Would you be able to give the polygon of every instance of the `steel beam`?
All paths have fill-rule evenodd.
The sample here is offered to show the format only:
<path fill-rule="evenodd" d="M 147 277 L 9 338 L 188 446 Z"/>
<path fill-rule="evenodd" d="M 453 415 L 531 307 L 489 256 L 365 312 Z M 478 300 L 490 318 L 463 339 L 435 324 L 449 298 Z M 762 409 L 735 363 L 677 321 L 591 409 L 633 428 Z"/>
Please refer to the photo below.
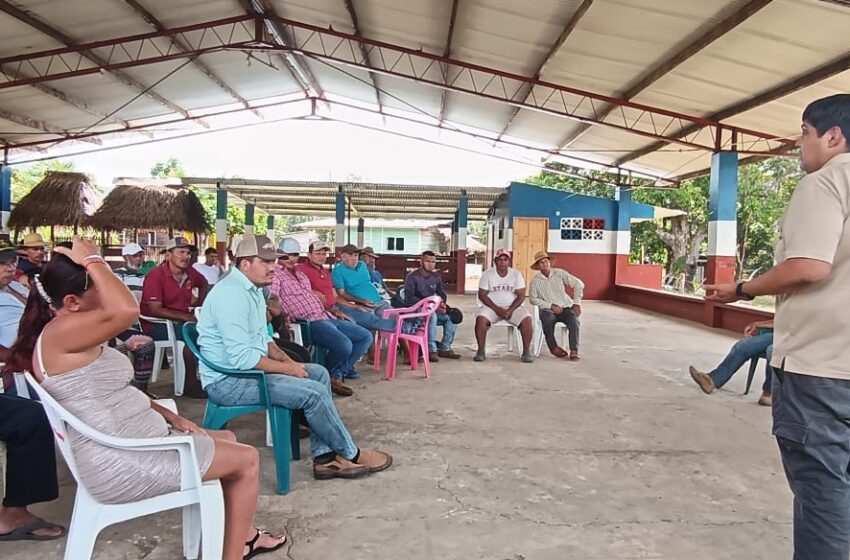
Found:
<path fill-rule="evenodd" d="M 452 0 L 452 3 L 448 27 L 446 44 L 443 53 L 443 58 L 449 58 L 451 54 L 451 50 L 459 1 L 460 0 Z M 438 119 L 438 124 L 442 125 L 445 117 L 447 96 L 449 90 L 444 88 L 441 93 L 440 109 Z M 448 72 L 446 64 L 440 66 L 444 84 L 448 85 Z"/>
<path fill-rule="evenodd" d="M 89 50 L 79 48 L 79 43 L 74 39 L 37 18 L 4 0 L 0 0 L 0 10 L 59 42 L 76 51 L 81 58 L 85 58 L 97 67 L 104 68 L 109 65 L 103 58 Z M 186 110 L 162 96 L 152 91 L 145 85 L 125 73 L 118 70 L 111 70 L 112 74 L 120 81 L 137 91 L 155 100 L 175 112 L 188 118 L 189 114 Z M 210 127 L 202 121 L 197 122 L 208 128 Z"/>
<path fill-rule="evenodd" d="M 620 97 L 627 100 L 634 98 L 664 76 L 748 19 L 769 4 L 773 0 L 751 0 L 691 42 L 678 50 L 669 57 L 650 69 L 628 86 Z M 559 144 L 562 150 L 567 148 L 581 137 L 590 129 L 590 125 L 584 123 L 575 131 L 563 139 Z M 615 106 L 611 105 L 602 111 L 601 118 L 605 119 L 615 110 Z"/>
<path fill-rule="evenodd" d="M 252 108 L 247 100 L 239 94 L 198 57 L 192 60 L 192 64 L 221 89 L 261 119 L 265 118 L 260 112 Z M 126 4 L 140 17 L 155 30 L 161 32 L 167 29 L 152 13 L 143 6 L 139 0 L 120 0 Z M 184 52 L 192 50 L 191 46 L 182 40 L 178 35 L 170 38 L 172 45 L 176 48 Z"/>
<path fill-rule="evenodd" d="M 0 109 L 0 119 L 6 120 L 34 130 L 41 131 L 59 136 L 65 140 L 73 139 L 71 133 L 66 130 L 42 120 L 38 120 L 28 116 L 14 113 Z M 102 141 L 98 137 L 81 138 L 80 141 L 89 142 L 94 144 L 101 145 Z M 10 144 L 10 147 L 16 147 Z M 51 141 L 55 142 L 55 138 Z"/>
<path fill-rule="evenodd" d="M 593 3 L 594 0 L 584 0 L 581 4 L 568 20 L 558 37 L 540 63 L 534 75 L 535 80 L 540 78 L 546 67 L 556 55 Z M 517 106 L 501 131 L 497 136 L 498 140 L 502 137 L 514 121 L 522 107 Z M 533 87 L 532 85 L 527 85 L 522 94 L 523 102 L 527 101 Z"/>
<path fill-rule="evenodd" d="M 363 35 L 360 29 L 358 17 L 352 0 L 344 0 L 345 6 L 352 21 L 354 31 L 356 36 L 362 37 Z M 368 74 L 373 86 L 375 92 L 376 102 L 379 112 L 383 112 L 383 108 L 380 90 L 378 86 L 377 77 L 374 72 L 369 71 Z M 368 66 L 372 66 L 369 56 L 369 54 L 364 45 L 360 42 L 359 47 L 364 63 Z"/>

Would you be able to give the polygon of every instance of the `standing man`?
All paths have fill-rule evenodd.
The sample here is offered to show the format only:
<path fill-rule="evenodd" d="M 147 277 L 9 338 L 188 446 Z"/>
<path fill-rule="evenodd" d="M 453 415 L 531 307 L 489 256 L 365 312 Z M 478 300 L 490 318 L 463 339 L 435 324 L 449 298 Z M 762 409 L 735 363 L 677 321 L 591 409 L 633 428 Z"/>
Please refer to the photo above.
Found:
<path fill-rule="evenodd" d="M 846 312 L 850 303 L 850 136 L 850 94 L 838 94 L 812 102 L 802 113 L 802 135 L 799 141 L 802 169 L 809 174 L 799 182 L 781 221 L 775 256 L 777 264 L 772 270 L 748 282 L 705 286 L 708 300 L 725 303 L 767 294 L 777 294 L 772 365 L 775 376 L 773 387 L 773 429 L 794 500 L 794 560 L 846 560 L 850 554 L 850 410 L 850 330 Z"/>
<path fill-rule="evenodd" d="M 140 310 L 142 315 L 174 321 L 175 334 L 180 341 L 183 336 L 182 323 L 195 321 L 195 317 L 190 308 L 192 301 L 194 288 L 198 288 L 198 306 L 202 306 L 209 289 L 207 281 L 201 274 L 190 267 L 191 249 L 192 245 L 184 237 L 175 237 L 166 242 L 166 254 L 164 262 L 146 275 L 144 282 Z M 191 398 L 206 398 L 206 394 L 201 387 L 197 374 L 197 363 L 189 348 L 184 346 L 183 358 L 186 369 L 185 375 L 184 396 Z M 168 340 L 167 330 L 165 324 L 155 324 L 141 319 L 142 331 L 156 340 Z"/>
<path fill-rule="evenodd" d="M 205 278 L 210 286 L 214 285 L 220 280 L 224 273 L 222 266 L 220 265 L 217 251 L 214 247 L 210 247 L 205 250 L 205 259 L 203 263 L 197 262 L 193 264 L 193 268 L 202 274 Z"/>
<path fill-rule="evenodd" d="M 25 236 L 19 247 L 19 252 L 21 257 L 18 261 L 16 279 L 29 284 L 33 276 L 40 273 L 44 265 L 46 256 L 46 250 L 45 243 L 41 235 L 37 233 L 30 233 Z"/>
<path fill-rule="evenodd" d="M 295 410 L 304 410 L 310 428 L 314 478 L 321 480 L 335 478 L 354 479 L 387 469 L 393 462 L 389 454 L 373 449 L 358 449 L 332 402 L 328 371 L 319 364 L 303 364 L 295 362 L 275 344 L 266 327 L 267 309 L 262 289 L 273 281 L 277 253 L 269 237 L 245 234 L 235 250 L 235 262 L 229 274 L 209 297 L 198 326 L 200 348 L 205 357 L 214 363 L 237 370 L 260 369 L 268 373 L 266 379 L 272 404 Z M 256 380 L 223 375 L 202 364 L 201 373 L 205 386 L 214 402 L 226 405 L 251 405 L 260 403 L 260 395 Z"/>
<path fill-rule="evenodd" d="M 114 270 L 115 273 L 130 290 L 139 298 L 143 288 L 145 275 L 141 270 L 145 254 L 144 250 L 138 243 L 128 243 L 122 249 L 122 256 L 125 262 L 124 266 L 118 268 Z"/>
<path fill-rule="evenodd" d="M 435 311 L 429 323 L 429 361 L 438 362 L 440 357 L 451 359 L 460 359 L 461 355 L 454 352 L 451 347 L 457 330 L 457 326 L 447 313 L 447 295 L 444 289 L 441 276 L 435 271 L 436 265 L 436 254 L 431 251 L 424 251 L 421 257 L 420 268 L 409 273 L 405 280 L 404 289 L 405 305 L 411 306 L 423 299 L 437 294 L 443 300 Z M 438 347 L 437 340 L 437 326 L 443 326 L 443 338 Z"/>
<path fill-rule="evenodd" d="M 569 356 L 570 360 L 579 360 L 579 318 L 581 314 L 581 301 L 585 283 L 562 268 L 554 268 L 546 251 L 538 251 L 534 256 L 534 261 L 530 268 L 539 271 L 531 281 L 530 297 L 531 303 L 538 306 L 543 333 L 550 352 L 555 356 L 560 358 Z M 562 322 L 568 328 L 569 346 L 569 354 L 556 343 L 554 329 L 557 322 Z M 573 288 L 573 298 L 566 291 L 566 286 Z"/>
<path fill-rule="evenodd" d="M 511 253 L 505 249 L 498 249 L 494 258 L 495 266 L 488 269 L 481 276 L 479 283 L 475 332 L 478 348 L 473 361 L 482 362 L 486 359 L 485 349 L 487 332 L 492 323 L 504 320 L 519 328 L 522 338 L 523 349 L 520 361 L 531 364 L 534 360 L 529 350 L 532 339 L 532 320 L 530 314 L 522 305 L 525 299 L 525 284 L 522 274 L 511 266 Z"/>

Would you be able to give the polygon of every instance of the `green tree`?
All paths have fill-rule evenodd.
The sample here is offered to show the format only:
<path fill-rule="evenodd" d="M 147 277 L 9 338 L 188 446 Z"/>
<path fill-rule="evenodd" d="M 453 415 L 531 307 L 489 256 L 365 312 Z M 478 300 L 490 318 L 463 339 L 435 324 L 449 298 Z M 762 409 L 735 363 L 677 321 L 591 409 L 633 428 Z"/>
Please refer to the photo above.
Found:
<path fill-rule="evenodd" d="M 12 188 L 12 202 L 18 202 L 32 190 L 46 175 L 50 171 L 74 171 L 73 163 L 60 160 L 48 160 L 50 161 L 39 162 L 23 167 L 16 166 L 12 168 L 11 184 Z"/>
<path fill-rule="evenodd" d="M 156 162 L 152 167 L 150 171 L 151 176 L 161 178 L 174 177 L 181 178 L 185 176 L 185 172 L 182 163 L 175 157 L 170 157 L 165 160 Z"/>

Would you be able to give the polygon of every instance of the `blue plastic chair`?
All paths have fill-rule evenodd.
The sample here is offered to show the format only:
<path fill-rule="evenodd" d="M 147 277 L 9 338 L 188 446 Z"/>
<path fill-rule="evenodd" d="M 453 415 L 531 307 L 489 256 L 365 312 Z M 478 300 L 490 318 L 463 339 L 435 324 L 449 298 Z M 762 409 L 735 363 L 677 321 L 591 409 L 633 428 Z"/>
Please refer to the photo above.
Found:
<path fill-rule="evenodd" d="M 744 395 L 748 394 L 750 390 L 758 364 L 760 359 L 764 359 L 766 362 L 765 375 L 771 375 L 767 367 L 768 357 L 766 352 L 762 352 L 762 353 L 754 357 L 750 361 L 747 381 Z M 759 335 L 773 332 L 773 328 L 759 328 L 757 334 Z"/>
<path fill-rule="evenodd" d="M 311 325 L 311 321 L 300 319 L 296 322 L 301 326 L 301 331 L 303 346 L 311 348 L 311 354 L 312 362 L 321 365 L 325 365 L 327 349 L 315 343 L 312 336 Z"/>
<path fill-rule="evenodd" d="M 259 412 L 267 413 L 270 420 L 276 468 L 278 494 L 287 494 L 290 488 L 290 461 L 300 459 L 300 449 L 297 422 L 293 422 L 293 411 L 287 408 L 272 405 L 269 396 L 266 373 L 260 370 L 236 370 L 222 367 L 212 363 L 203 356 L 199 349 L 196 323 L 185 323 L 183 327 L 184 341 L 196 358 L 214 371 L 230 376 L 256 379 L 259 386 L 261 403 L 254 405 L 238 405 L 232 406 L 220 405 L 208 398 L 202 427 L 210 429 L 223 429 L 230 420 L 248 414 Z"/>

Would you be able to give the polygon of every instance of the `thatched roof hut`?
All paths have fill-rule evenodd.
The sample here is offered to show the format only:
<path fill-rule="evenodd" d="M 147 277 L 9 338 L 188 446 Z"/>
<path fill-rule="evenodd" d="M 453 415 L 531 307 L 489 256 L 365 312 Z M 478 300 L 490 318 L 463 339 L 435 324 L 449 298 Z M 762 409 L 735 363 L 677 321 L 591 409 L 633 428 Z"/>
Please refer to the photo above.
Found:
<path fill-rule="evenodd" d="M 100 208 L 88 222 L 90 226 L 103 231 L 114 231 L 126 229 L 172 229 L 198 233 L 208 231 L 209 226 L 206 214 L 202 205 L 196 194 L 185 188 L 176 188 L 160 185 L 125 184 L 115 187 L 106 198 Z"/>
<path fill-rule="evenodd" d="M 85 173 L 50 171 L 41 182 L 16 204 L 9 217 L 9 227 L 16 229 L 43 226 L 85 226 L 102 201 L 94 185 L 94 180 Z"/>

